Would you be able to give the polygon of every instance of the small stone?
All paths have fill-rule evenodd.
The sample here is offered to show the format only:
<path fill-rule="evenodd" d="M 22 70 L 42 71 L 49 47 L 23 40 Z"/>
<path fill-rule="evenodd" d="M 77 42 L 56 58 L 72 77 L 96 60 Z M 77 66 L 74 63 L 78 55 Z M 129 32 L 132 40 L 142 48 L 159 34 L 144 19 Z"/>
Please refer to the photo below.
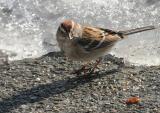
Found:
<path fill-rule="evenodd" d="M 94 93 L 92 93 L 92 97 L 96 100 L 98 100 L 98 94 Z"/>
<path fill-rule="evenodd" d="M 26 109 L 29 107 L 26 105 L 21 105 L 21 108 Z"/>
<path fill-rule="evenodd" d="M 42 79 L 40 78 L 36 78 L 36 81 L 40 81 Z"/>
<path fill-rule="evenodd" d="M 101 82 L 98 82 L 98 85 L 101 85 Z"/>
<path fill-rule="evenodd" d="M 38 98 L 35 96 L 31 96 L 30 99 L 32 100 L 36 100 Z"/>

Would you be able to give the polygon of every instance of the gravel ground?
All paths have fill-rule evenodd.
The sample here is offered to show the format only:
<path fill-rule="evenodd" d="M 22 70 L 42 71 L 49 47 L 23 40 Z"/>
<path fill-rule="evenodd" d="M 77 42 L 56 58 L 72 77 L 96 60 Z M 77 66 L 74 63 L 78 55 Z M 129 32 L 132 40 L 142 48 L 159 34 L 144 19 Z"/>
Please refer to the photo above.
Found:
<path fill-rule="evenodd" d="M 60 53 L 50 53 L 40 58 L 34 59 L 27 59 L 20 61 L 15 61 L 9 64 L 4 65 L 0 65 L 0 113 L 160 113 L 160 66 L 151 67 L 147 67 L 143 66 L 140 67 L 125 65 L 124 66 L 123 59 L 119 59 L 109 55 L 104 58 L 103 64 L 101 64 L 94 74 L 89 76 L 83 75 L 78 76 L 70 73 L 71 71 L 80 67 L 80 63 L 74 62 L 67 59 Z M 137 104 L 127 105 L 124 103 L 127 98 L 137 96 L 141 98 L 141 102 Z"/>

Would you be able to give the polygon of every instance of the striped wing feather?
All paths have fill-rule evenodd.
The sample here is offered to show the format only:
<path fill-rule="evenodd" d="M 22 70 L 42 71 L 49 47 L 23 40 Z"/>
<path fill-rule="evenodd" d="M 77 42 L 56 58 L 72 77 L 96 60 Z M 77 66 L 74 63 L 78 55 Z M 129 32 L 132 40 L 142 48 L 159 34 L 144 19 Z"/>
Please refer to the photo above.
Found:
<path fill-rule="evenodd" d="M 86 51 L 91 51 L 93 50 L 102 48 L 111 46 L 121 38 L 114 32 L 112 32 L 105 30 L 107 31 L 98 28 L 84 27 L 84 28 L 83 32 L 82 37 L 77 38 L 77 41 L 79 45 L 83 47 Z"/>

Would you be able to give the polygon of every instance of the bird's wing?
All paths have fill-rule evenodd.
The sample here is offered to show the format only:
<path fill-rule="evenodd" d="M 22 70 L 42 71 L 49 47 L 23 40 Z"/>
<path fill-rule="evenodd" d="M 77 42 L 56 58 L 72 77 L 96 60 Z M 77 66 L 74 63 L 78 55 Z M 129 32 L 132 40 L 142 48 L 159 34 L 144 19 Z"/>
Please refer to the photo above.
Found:
<path fill-rule="evenodd" d="M 106 30 L 101 28 L 85 27 L 84 26 L 83 32 L 81 37 L 76 38 L 77 43 L 81 46 L 87 51 L 91 51 L 97 49 L 104 48 L 102 47 L 107 47 L 111 46 L 120 39 L 120 35 L 119 37 L 116 32 L 110 30 Z"/>

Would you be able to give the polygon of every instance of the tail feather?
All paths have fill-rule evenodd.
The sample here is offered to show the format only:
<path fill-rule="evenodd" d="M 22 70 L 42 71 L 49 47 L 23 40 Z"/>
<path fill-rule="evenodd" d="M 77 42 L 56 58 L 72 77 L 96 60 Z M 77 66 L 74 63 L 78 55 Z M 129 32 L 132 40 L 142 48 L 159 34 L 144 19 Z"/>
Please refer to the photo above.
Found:
<path fill-rule="evenodd" d="M 123 31 L 119 31 L 118 33 L 123 39 L 123 36 L 128 35 L 129 35 L 141 32 L 150 30 L 157 29 L 153 26 L 145 26 L 147 27 L 142 27 L 134 29 Z"/>

